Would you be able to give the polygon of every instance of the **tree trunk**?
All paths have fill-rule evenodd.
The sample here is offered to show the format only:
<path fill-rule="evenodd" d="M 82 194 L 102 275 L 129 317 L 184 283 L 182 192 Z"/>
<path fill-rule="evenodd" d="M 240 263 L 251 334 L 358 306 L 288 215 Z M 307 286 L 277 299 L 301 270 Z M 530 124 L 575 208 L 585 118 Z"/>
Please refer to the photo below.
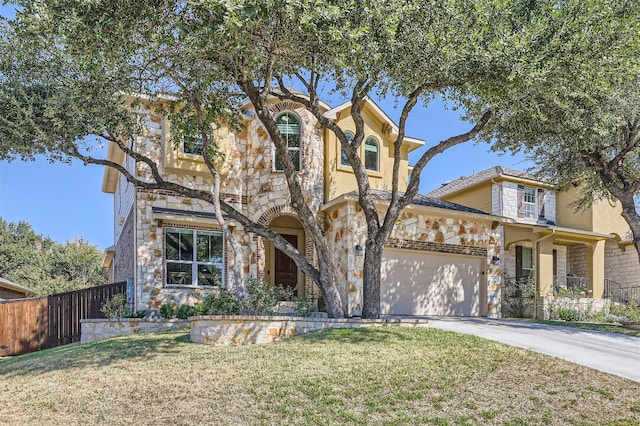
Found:
<path fill-rule="evenodd" d="M 639 261 L 640 263 L 640 216 L 637 212 L 633 194 L 625 194 L 617 190 L 617 194 L 611 191 L 618 198 L 621 203 L 623 210 L 621 214 L 629 226 L 631 230 L 633 238 L 633 244 L 636 249 Z"/>
<path fill-rule="evenodd" d="M 363 274 L 363 300 L 362 317 L 368 319 L 378 319 L 380 316 L 380 293 L 381 271 L 381 265 L 383 245 L 378 244 L 372 239 L 368 239 L 365 245 L 364 267 Z"/>

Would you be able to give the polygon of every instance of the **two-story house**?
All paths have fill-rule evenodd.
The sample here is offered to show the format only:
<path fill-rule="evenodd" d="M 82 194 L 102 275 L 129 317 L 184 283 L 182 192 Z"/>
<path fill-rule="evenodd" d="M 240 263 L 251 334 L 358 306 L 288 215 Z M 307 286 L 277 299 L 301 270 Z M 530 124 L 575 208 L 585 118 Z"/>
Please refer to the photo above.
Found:
<path fill-rule="evenodd" d="M 622 284 L 635 282 L 640 271 L 640 264 L 630 236 L 630 229 L 622 217 L 620 204 L 613 200 L 603 200 L 596 202 L 584 211 L 575 211 L 572 205 L 579 195 L 577 187 L 567 191 L 556 191 L 554 186 L 536 179 L 524 172 L 497 166 L 478 173 L 449 182 L 432 191 L 427 195 L 480 209 L 513 219 L 513 223 L 505 223 L 502 229 L 501 263 L 504 277 L 520 278 L 533 277 L 541 295 L 546 296 L 565 288 L 584 288 L 589 297 L 600 298 L 605 297 L 605 282 L 609 280 Z"/>
<path fill-rule="evenodd" d="M 307 294 L 316 300 L 320 292 L 288 257 L 263 238 L 247 232 L 237 223 L 229 222 L 235 237 L 242 243 L 243 253 L 236 259 L 227 247 L 210 205 L 201 201 L 161 191 L 151 192 L 132 186 L 114 169 L 106 168 L 102 190 L 114 194 L 115 243 L 108 253 L 106 264 L 114 281 L 132 278 L 137 309 L 156 309 L 165 302 L 193 303 L 206 291 L 229 283 L 229 269 L 238 262 L 243 273 L 242 279 L 256 278 L 292 288 L 298 295 Z M 402 213 L 385 248 L 382 269 L 381 297 L 383 314 L 412 315 L 499 315 L 500 270 L 493 262 L 501 245 L 499 229 L 501 218 L 481 210 L 420 195 Z M 313 115 L 299 104 L 272 99 L 270 108 L 281 132 L 285 137 L 309 206 L 326 231 L 326 237 L 335 261 L 335 278 L 348 316 L 361 315 L 363 269 L 366 222 L 358 202 L 356 180 L 334 134 L 321 128 Z M 221 195 L 249 218 L 278 232 L 313 261 L 314 247 L 291 206 L 287 185 L 274 146 L 248 102 L 244 107 L 240 132 L 223 127 L 215 131 L 216 140 L 225 157 L 216 164 L 223 181 Z M 176 146 L 171 141 L 171 123 L 159 114 L 149 112 L 143 133 L 133 146 L 156 162 L 162 174 L 176 183 L 199 189 L 210 189 L 211 178 L 198 151 L 198 144 L 188 140 Z M 399 127 L 370 99 L 362 104 L 365 126 L 365 138 L 360 150 L 380 212 L 384 214 L 392 181 L 393 145 Z M 410 169 L 408 153 L 424 146 L 422 140 L 406 136 L 401 150 L 400 189 L 406 188 Z M 347 132 L 355 133 L 349 102 L 333 108 L 324 104 L 325 114 Z M 137 176 L 144 177 L 148 172 L 144 165 L 136 163 L 115 146 L 110 145 L 107 158 L 120 163 Z"/>

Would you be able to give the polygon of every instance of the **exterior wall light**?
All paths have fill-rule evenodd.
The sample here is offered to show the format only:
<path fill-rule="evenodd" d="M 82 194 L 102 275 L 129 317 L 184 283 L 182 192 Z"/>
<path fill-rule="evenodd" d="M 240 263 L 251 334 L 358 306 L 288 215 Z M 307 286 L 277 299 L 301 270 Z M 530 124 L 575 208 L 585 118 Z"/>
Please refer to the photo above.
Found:
<path fill-rule="evenodd" d="M 498 265 L 500 264 L 500 260 L 499 256 L 495 255 L 492 258 L 492 263 Z"/>
<path fill-rule="evenodd" d="M 356 256 L 363 256 L 364 254 L 364 248 L 360 245 L 359 244 L 355 246 L 355 252 Z"/>

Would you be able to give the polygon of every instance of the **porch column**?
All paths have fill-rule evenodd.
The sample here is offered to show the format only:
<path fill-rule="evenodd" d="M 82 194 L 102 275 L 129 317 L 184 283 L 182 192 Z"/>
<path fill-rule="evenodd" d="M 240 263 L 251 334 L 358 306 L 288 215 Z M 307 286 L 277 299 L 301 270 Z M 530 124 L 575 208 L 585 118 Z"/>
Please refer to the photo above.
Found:
<path fill-rule="evenodd" d="M 593 243 L 588 251 L 588 258 L 589 274 L 591 278 L 591 293 L 590 297 L 597 298 L 602 298 L 604 294 L 605 264 L 605 241 L 601 240 Z"/>
<path fill-rule="evenodd" d="M 536 284 L 541 296 L 553 296 L 553 238 L 547 238 L 537 243 L 536 266 Z"/>

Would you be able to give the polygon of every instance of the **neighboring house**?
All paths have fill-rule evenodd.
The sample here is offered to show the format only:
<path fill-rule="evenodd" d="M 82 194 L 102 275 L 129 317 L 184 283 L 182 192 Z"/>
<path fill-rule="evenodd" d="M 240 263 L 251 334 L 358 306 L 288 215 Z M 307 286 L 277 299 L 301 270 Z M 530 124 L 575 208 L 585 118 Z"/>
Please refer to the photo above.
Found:
<path fill-rule="evenodd" d="M 578 197 L 578 189 L 574 188 L 567 191 L 556 191 L 552 185 L 538 180 L 526 173 L 498 166 L 445 184 L 426 195 L 476 208 L 513 219 L 514 223 L 505 223 L 502 230 L 500 262 L 504 270 L 503 276 L 514 278 L 533 277 L 542 295 L 552 295 L 555 290 L 569 287 L 586 288 L 592 298 L 601 298 L 605 296 L 606 283 L 613 282 L 627 284 L 637 282 L 640 269 L 637 253 L 632 243 L 630 228 L 622 217 L 620 203 L 613 200 L 598 201 L 585 210 L 576 212 L 571 205 Z"/>
<path fill-rule="evenodd" d="M 209 289 L 228 284 L 229 272 L 236 261 L 240 263 L 244 279 L 256 278 L 291 288 L 299 295 L 308 294 L 315 301 L 320 292 L 288 257 L 263 238 L 243 230 L 237 223 L 229 222 L 233 233 L 243 246 L 243 253 L 236 259 L 223 240 L 211 206 L 204 202 L 160 191 L 152 192 L 133 187 L 115 170 L 106 168 L 102 190 L 114 194 L 115 226 L 114 245 L 104 258 L 113 282 L 133 278 L 136 309 L 156 309 L 165 302 L 194 303 Z M 501 245 L 499 229 L 501 218 L 483 211 L 419 195 L 401 214 L 384 252 L 381 292 L 382 314 L 426 315 L 435 314 L 499 316 L 500 271 L 491 262 Z M 366 239 L 366 223 L 357 199 L 355 178 L 335 136 L 319 127 L 315 118 L 299 104 L 271 100 L 270 109 L 288 143 L 310 208 L 324 227 L 336 266 L 335 277 L 348 316 L 360 316 L 362 308 L 363 247 Z M 248 103 L 244 108 L 243 127 L 237 133 L 223 127 L 214 132 L 218 146 L 226 154 L 217 166 L 223 181 L 221 196 L 250 218 L 280 233 L 310 259 L 314 259 L 314 248 L 291 206 L 286 181 L 268 135 Z M 138 149 L 154 159 L 162 173 L 173 181 L 195 188 L 210 190 L 211 179 L 199 153 L 197 140 L 175 144 L 171 142 L 171 123 L 160 114 L 149 113 L 144 134 L 136 140 Z M 365 137 L 361 152 L 380 212 L 385 211 L 392 181 L 392 142 L 397 136 L 398 126 L 370 99 L 362 104 L 365 121 Z M 407 137 L 401 149 L 400 190 L 406 188 L 409 174 L 408 153 L 423 146 L 423 140 Z M 324 105 L 326 115 L 346 131 L 354 131 L 355 127 L 350 115 L 350 103 L 333 108 Z M 110 144 L 107 158 L 122 164 L 139 177 L 149 172 L 126 156 L 115 145 Z"/>
<path fill-rule="evenodd" d="M 27 297 L 28 296 L 34 294 L 34 291 L 30 289 L 12 282 L 1 277 L 0 278 L 0 300 L 18 299 Z"/>

